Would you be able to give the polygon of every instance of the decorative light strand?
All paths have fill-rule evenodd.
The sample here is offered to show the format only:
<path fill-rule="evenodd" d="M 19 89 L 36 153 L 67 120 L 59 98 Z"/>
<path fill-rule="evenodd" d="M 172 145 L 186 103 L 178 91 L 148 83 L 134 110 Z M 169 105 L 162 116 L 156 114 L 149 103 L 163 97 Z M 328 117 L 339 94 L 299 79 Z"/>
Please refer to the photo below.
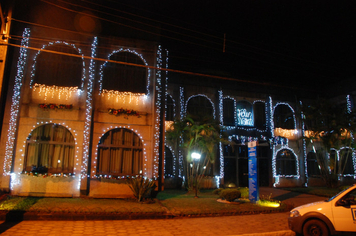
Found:
<path fill-rule="evenodd" d="M 350 149 L 352 152 L 352 156 L 353 168 L 354 174 L 342 174 L 338 177 L 342 176 L 345 177 L 354 177 L 356 180 L 356 156 L 355 149 L 354 149 L 351 147 L 346 146 L 339 149 L 332 148 L 329 150 L 331 150 L 335 151 L 336 155 L 336 158 L 339 163 L 340 159 L 340 152 L 344 149 Z M 330 161 L 330 153 L 328 153 L 328 157 Z M 347 160 L 344 161 L 347 162 Z M 331 171 L 331 169 L 328 170 Z"/>
<path fill-rule="evenodd" d="M 158 176 L 158 166 L 159 154 L 160 150 L 159 149 L 160 127 L 161 102 L 162 84 L 162 71 L 161 69 L 163 64 L 162 57 L 162 49 L 161 45 L 159 45 L 157 51 L 157 57 L 156 59 L 158 68 L 156 72 L 157 81 L 156 86 L 156 95 L 157 93 L 156 102 L 156 108 L 154 124 L 155 129 L 154 138 L 154 146 L 153 151 L 154 149 L 153 164 L 153 178 L 157 178 Z"/>
<path fill-rule="evenodd" d="M 219 177 L 222 179 L 224 176 L 224 155 L 222 142 L 219 142 L 219 150 L 220 168 L 220 173 Z M 218 91 L 219 97 L 219 121 L 221 128 L 223 125 L 223 91 L 221 90 Z M 220 137 L 221 139 L 221 135 L 220 133 Z M 219 186 L 218 184 L 217 186 Z"/>
<path fill-rule="evenodd" d="M 57 125 L 64 127 L 72 134 L 74 140 L 74 144 L 75 152 L 74 161 L 73 174 L 70 174 L 70 178 L 71 177 L 75 178 L 79 167 L 80 162 L 79 157 L 79 149 L 77 139 L 77 135 L 76 131 L 68 126 L 63 122 L 64 123 L 55 123 L 51 120 L 49 121 L 45 121 L 37 122 L 35 126 L 34 124 L 28 136 L 29 137 L 35 129 L 44 125 L 50 124 Z M 19 185 L 21 184 L 20 177 L 21 172 L 22 174 L 23 168 L 23 163 L 25 159 L 26 141 L 27 140 L 24 140 L 23 145 L 21 149 L 19 149 L 19 155 L 21 155 L 21 157 L 19 160 L 19 166 L 17 170 L 17 173 L 15 172 L 11 174 L 11 180 L 10 187 L 12 191 L 15 185 Z M 77 188 L 79 191 L 80 187 L 80 176 L 79 174 Z M 56 177 L 56 174 L 52 175 Z"/>
<path fill-rule="evenodd" d="M 61 100 L 63 96 L 66 101 L 72 97 L 72 94 L 79 94 L 80 96 L 81 90 L 77 88 L 79 87 L 70 87 L 56 86 L 54 85 L 50 86 L 43 84 L 39 84 L 35 83 L 32 88 L 32 91 L 35 92 L 38 90 L 38 96 L 43 96 L 45 101 L 46 101 L 48 97 L 52 98 L 52 100 L 55 96 L 60 100 Z"/>
<path fill-rule="evenodd" d="M 294 151 L 294 150 L 287 146 L 283 146 L 282 144 L 282 147 L 277 150 L 276 149 L 276 154 L 277 155 L 273 156 L 272 164 L 273 166 L 273 177 L 293 177 L 298 179 L 300 178 L 299 165 L 298 156 Z M 296 164 L 296 171 L 297 171 L 296 175 L 277 175 L 276 170 L 276 158 L 279 152 L 286 149 L 292 152 L 295 158 Z"/>
<path fill-rule="evenodd" d="M 89 66 L 89 78 L 87 86 L 86 108 L 85 113 L 85 120 L 83 136 L 83 153 L 81 171 L 81 178 L 85 178 L 86 176 L 90 177 L 91 176 L 87 174 L 88 170 L 89 151 L 90 141 L 90 133 L 91 121 L 93 105 L 92 102 L 93 88 L 95 77 L 95 62 L 93 58 L 97 57 L 96 56 L 96 52 L 97 44 L 98 44 L 97 37 L 94 37 L 94 38 L 91 49 L 91 58 Z"/>
<path fill-rule="evenodd" d="M 13 90 L 12 101 L 10 111 L 10 116 L 9 125 L 6 144 L 5 149 L 5 154 L 3 170 L 3 175 L 5 176 L 10 175 L 12 163 L 12 159 L 14 150 L 14 145 L 16 130 L 17 130 L 16 126 L 17 124 L 20 105 L 20 100 L 22 83 L 24 76 L 24 69 L 26 65 L 27 55 L 27 49 L 29 42 L 30 30 L 29 28 L 25 28 L 22 35 L 20 54 L 18 59 L 17 66 L 17 74 L 15 78 L 15 82 Z"/>
<path fill-rule="evenodd" d="M 83 90 L 84 84 L 85 78 L 86 80 L 85 73 L 85 68 L 84 53 L 83 55 L 81 49 L 76 47 L 74 44 L 70 44 L 64 41 L 57 41 L 55 42 L 51 42 L 47 45 L 43 45 L 43 46 L 37 53 L 34 58 L 34 64 L 32 65 L 31 78 L 30 83 L 30 87 L 31 89 L 33 84 L 36 68 L 37 58 L 42 51 L 48 47 L 57 44 L 63 44 L 67 46 L 69 46 L 75 49 L 82 57 L 83 69 L 82 74 L 81 85 L 80 89 Z"/>
<path fill-rule="evenodd" d="M 200 97 L 204 97 L 211 103 L 213 110 L 213 119 L 215 119 L 216 118 L 215 113 L 216 113 L 215 110 L 215 106 L 211 99 L 206 95 L 204 94 L 195 94 L 197 95 L 193 95 L 188 98 L 185 106 L 185 111 L 187 111 L 187 107 L 190 99 L 195 97 L 202 96 Z"/>
<path fill-rule="evenodd" d="M 179 96 L 180 102 L 180 118 L 182 121 L 185 115 L 185 105 L 184 107 L 185 102 L 184 91 L 184 87 L 180 87 L 180 98 Z M 178 150 L 179 168 L 179 177 L 184 177 L 183 172 L 184 174 L 183 167 L 184 169 L 183 160 L 183 154 L 181 149 Z M 180 138 L 180 144 L 182 144 L 182 140 Z"/>
<path fill-rule="evenodd" d="M 280 105 L 284 105 L 288 106 L 291 110 L 293 114 L 294 128 L 295 130 L 296 128 L 296 121 L 295 112 L 293 108 L 292 108 L 290 104 L 282 102 L 278 102 L 273 108 L 273 114 L 275 111 L 276 107 Z"/>
<path fill-rule="evenodd" d="M 118 50 L 116 50 L 109 54 L 108 56 L 108 60 L 110 60 L 110 57 L 114 54 L 122 52 L 128 52 L 134 54 L 139 57 L 141 58 L 147 68 L 147 87 L 146 85 L 147 92 L 147 96 L 149 96 L 150 77 L 150 69 L 148 66 L 148 64 L 141 54 L 140 54 L 134 50 L 133 50 L 126 48 L 121 48 Z M 100 66 L 100 71 L 99 73 L 100 77 L 98 83 L 99 81 L 99 94 L 100 96 L 103 90 L 102 83 L 104 74 L 104 70 L 105 66 L 110 62 L 106 61 Z"/>
<path fill-rule="evenodd" d="M 99 145 L 100 141 L 104 136 L 106 133 L 113 129 L 126 129 L 130 130 L 136 134 L 140 139 L 143 145 L 143 175 L 147 177 L 148 174 L 147 169 L 147 161 L 148 163 L 146 148 L 146 144 L 144 140 L 142 135 L 136 130 L 135 130 L 129 126 L 110 126 L 105 129 L 104 128 L 102 133 L 98 138 L 99 142 L 96 147 L 94 160 L 92 160 L 92 163 L 91 178 L 103 178 L 101 177 L 107 178 L 107 177 L 111 178 L 111 176 L 104 175 L 97 175 L 96 173 L 98 161 L 98 157 Z M 123 178 L 129 177 L 131 176 L 119 176 L 118 179 Z"/>

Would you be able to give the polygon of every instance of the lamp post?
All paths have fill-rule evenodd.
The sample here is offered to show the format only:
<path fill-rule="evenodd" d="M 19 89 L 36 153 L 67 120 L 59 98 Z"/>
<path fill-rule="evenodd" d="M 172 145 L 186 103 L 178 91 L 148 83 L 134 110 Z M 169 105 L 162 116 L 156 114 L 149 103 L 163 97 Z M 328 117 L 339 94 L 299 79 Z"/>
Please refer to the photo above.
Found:
<path fill-rule="evenodd" d="M 198 178 L 199 164 L 201 156 L 201 154 L 197 152 L 193 152 L 191 155 L 191 157 L 193 160 L 193 170 L 192 172 L 194 180 L 194 186 L 193 184 L 195 194 L 194 198 L 198 198 L 197 191 L 198 193 Z M 197 163 L 197 167 L 196 170 L 195 170 L 194 165 L 194 161 L 198 162 Z M 195 175 L 194 174 L 195 171 Z"/>

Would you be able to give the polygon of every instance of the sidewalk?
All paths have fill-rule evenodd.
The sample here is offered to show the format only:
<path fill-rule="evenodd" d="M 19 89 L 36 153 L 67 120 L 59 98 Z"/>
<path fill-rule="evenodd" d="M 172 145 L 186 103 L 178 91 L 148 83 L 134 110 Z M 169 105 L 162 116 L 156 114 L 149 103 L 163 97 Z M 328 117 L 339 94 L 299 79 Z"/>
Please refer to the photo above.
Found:
<path fill-rule="evenodd" d="M 166 236 L 185 235 L 229 235 L 258 236 L 295 236 L 295 233 L 289 230 L 287 220 L 288 216 L 288 212 L 261 214 L 256 214 L 228 216 L 217 216 L 206 214 L 200 216 L 211 216 L 209 217 L 175 217 L 171 214 L 146 212 L 142 215 L 137 208 L 136 213 L 131 208 L 131 214 L 115 214 L 108 212 L 99 212 L 88 214 L 86 212 L 71 214 L 69 211 L 56 213 L 48 211 L 18 212 L 8 212 L 2 220 L 11 218 L 16 219 L 20 223 L 13 223 L 9 221 L 3 222 L 2 227 L 2 235 L 38 235 L 47 232 L 51 235 L 129 235 L 162 235 Z M 325 200 L 326 198 L 307 194 L 303 194 L 272 188 L 260 187 L 260 196 L 269 196 L 273 199 L 281 201 L 294 207 L 311 202 Z"/>

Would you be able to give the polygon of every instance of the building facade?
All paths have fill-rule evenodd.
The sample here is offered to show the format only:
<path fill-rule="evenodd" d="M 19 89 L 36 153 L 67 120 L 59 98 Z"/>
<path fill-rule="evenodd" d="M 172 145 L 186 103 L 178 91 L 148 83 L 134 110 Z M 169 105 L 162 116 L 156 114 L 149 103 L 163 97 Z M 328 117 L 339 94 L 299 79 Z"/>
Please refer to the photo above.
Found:
<path fill-rule="evenodd" d="M 181 187 L 183 179 L 183 155 L 165 143 L 164 134 L 166 125 L 189 114 L 213 119 L 227 132 L 230 145 L 217 144 L 216 160 L 208 167 L 203 187 L 208 188 L 239 186 L 248 186 L 248 156 L 247 143 L 257 141 L 257 150 L 259 186 L 285 187 L 310 185 L 319 186 L 323 184 L 315 157 L 315 146 L 307 145 L 303 139 L 305 128 L 298 110 L 299 101 L 292 102 L 268 91 L 254 88 L 246 89 L 221 80 L 215 83 L 205 78 L 195 80 L 184 74 L 179 74 L 178 78 L 173 78 L 169 72 L 168 51 L 159 44 L 159 39 L 123 33 L 122 29 L 113 27 L 95 37 L 95 27 L 89 34 L 75 27 L 80 18 L 89 15 L 62 13 L 60 18 L 49 27 L 45 22 L 48 18 L 37 17 L 33 22 L 12 22 L 11 31 L 8 24 L 2 23 L 2 27 L 6 27 L 4 44 L 9 48 L 3 72 L 2 91 L 2 123 L 0 149 L 0 162 L 3 167 L 0 171 L 1 189 L 22 196 L 78 197 L 82 195 L 93 197 L 126 197 L 132 194 L 125 182 L 128 177 L 142 176 L 157 181 L 157 185 L 168 187 Z M 332 152 L 335 160 L 345 151 L 349 151 L 345 173 L 340 179 L 346 183 L 354 183 L 356 166 L 355 150 L 349 147 L 342 147 Z M 342 105 L 354 110 L 355 94 L 346 94 L 335 99 Z M 44 13 L 59 11 L 49 8 Z M 93 20 L 94 26 L 101 23 Z"/>

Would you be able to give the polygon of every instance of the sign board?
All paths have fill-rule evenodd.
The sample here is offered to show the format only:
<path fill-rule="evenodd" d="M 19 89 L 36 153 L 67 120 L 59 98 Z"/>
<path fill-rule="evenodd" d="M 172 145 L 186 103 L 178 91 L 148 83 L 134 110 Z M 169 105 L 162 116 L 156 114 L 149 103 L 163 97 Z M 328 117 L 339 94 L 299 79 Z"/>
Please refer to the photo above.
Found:
<path fill-rule="evenodd" d="M 255 141 L 251 141 L 253 142 L 248 142 L 248 161 L 249 181 L 249 200 L 254 203 L 258 201 L 259 201 L 259 187 L 258 182 L 257 163 L 257 142 Z"/>

